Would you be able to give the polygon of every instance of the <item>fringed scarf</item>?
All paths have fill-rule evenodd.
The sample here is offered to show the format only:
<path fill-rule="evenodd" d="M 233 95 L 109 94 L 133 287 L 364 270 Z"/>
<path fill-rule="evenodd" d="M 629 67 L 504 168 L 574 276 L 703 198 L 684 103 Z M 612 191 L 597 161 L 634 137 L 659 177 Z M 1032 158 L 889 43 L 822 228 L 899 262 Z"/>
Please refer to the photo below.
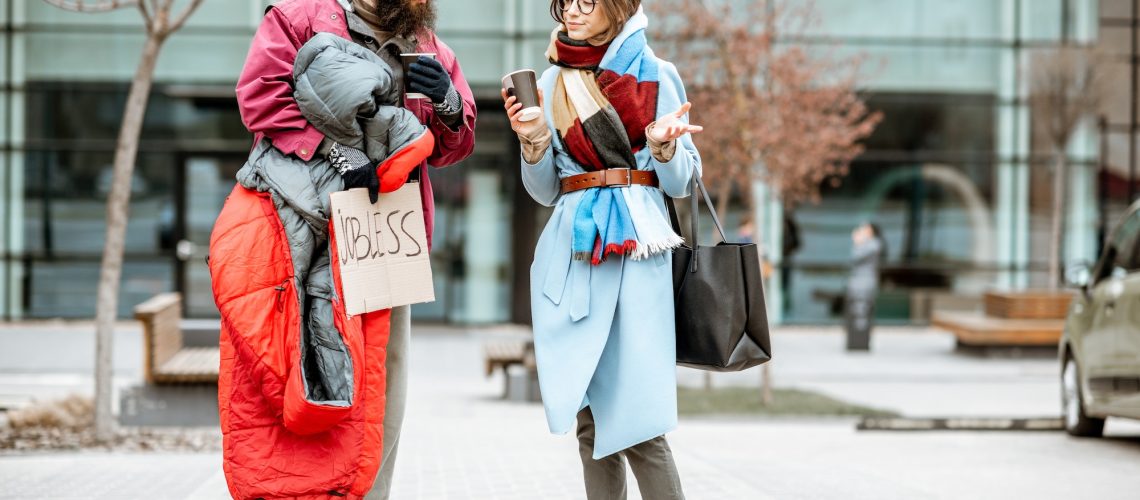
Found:
<path fill-rule="evenodd" d="M 656 119 L 658 95 L 658 66 L 647 45 L 645 30 L 648 20 L 640 8 L 616 40 L 618 47 L 592 45 L 586 42 L 573 40 L 560 28 L 554 32 L 547 55 L 551 62 L 561 68 L 552 97 L 552 112 L 556 133 L 572 158 L 587 170 L 637 169 L 635 154 L 646 147 L 645 129 Z M 573 246 L 574 258 L 598 265 L 611 255 L 627 255 L 639 260 L 678 247 L 683 241 L 656 210 L 630 206 L 627 194 L 610 188 L 593 188 L 584 193 L 575 212 Z M 612 58 L 605 56 L 613 50 Z"/>

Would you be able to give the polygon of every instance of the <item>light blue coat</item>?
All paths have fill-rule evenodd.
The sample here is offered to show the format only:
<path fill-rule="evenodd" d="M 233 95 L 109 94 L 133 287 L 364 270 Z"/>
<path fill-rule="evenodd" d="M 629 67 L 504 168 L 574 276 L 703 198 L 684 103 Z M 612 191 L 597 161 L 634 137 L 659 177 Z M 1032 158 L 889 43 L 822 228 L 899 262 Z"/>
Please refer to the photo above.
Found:
<path fill-rule="evenodd" d="M 538 203 L 556 207 L 539 240 L 531 270 L 531 294 L 535 346 L 541 392 L 551 433 L 562 434 L 575 430 L 575 415 L 588 404 L 596 421 L 595 460 L 669 432 L 677 426 L 674 310 L 670 253 L 640 261 L 614 256 L 599 266 L 572 259 L 572 231 L 575 208 L 585 191 L 560 194 L 560 179 L 586 171 L 567 154 L 554 129 L 549 100 L 544 113 L 554 137 L 553 145 L 535 165 L 522 160 L 522 177 L 525 188 Z M 635 185 L 628 188 L 630 203 L 656 204 L 659 213 L 666 214 L 663 195 L 687 197 L 692 174 L 700 171 L 701 159 L 689 135 L 678 138 L 676 154 L 667 164 L 655 160 L 647 146 L 635 155 L 639 170 L 657 171 L 661 189 Z M 660 60 L 660 84 L 657 117 L 676 111 L 686 100 L 683 84 L 674 65 Z M 542 74 L 538 86 L 551 97 L 559 68 L 553 66 Z M 637 26 L 630 23 L 614 42 L 602 62 L 603 66 Z"/>

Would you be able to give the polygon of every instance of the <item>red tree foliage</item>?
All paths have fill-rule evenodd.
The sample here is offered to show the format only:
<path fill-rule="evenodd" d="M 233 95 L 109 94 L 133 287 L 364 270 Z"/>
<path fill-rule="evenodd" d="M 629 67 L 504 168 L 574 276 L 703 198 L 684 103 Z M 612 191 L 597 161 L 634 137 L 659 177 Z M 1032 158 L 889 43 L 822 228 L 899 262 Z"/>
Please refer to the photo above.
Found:
<path fill-rule="evenodd" d="M 856 89 L 864 64 L 864 57 L 839 54 L 839 46 L 807 46 L 796 41 L 818 22 L 812 5 L 785 0 L 656 0 L 648 5 L 658 25 L 654 42 L 665 58 L 675 63 L 686 82 L 689 98 L 693 102 L 692 121 L 707 128 L 695 137 L 704 159 L 704 178 L 717 193 L 722 214 L 735 185 L 751 204 L 750 185 L 753 178 L 763 179 L 788 205 L 818 198 L 821 184 L 847 175 L 849 163 L 863 151 L 860 141 L 869 136 L 881 119 L 881 113 L 870 111 Z"/>

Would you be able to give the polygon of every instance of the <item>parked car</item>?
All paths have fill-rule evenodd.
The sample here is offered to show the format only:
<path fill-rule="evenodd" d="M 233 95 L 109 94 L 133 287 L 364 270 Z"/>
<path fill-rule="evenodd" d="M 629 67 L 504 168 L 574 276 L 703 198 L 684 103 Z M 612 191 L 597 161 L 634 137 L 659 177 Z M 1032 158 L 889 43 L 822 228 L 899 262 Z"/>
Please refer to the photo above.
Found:
<path fill-rule="evenodd" d="M 1081 288 L 1072 301 L 1060 345 L 1063 416 L 1066 432 L 1076 436 L 1101 436 L 1106 417 L 1123 417 L 1140 419 L 1140 203 L 1132 206 L 1106 242 L 1103 253 L 1094 265 L 1073 267 L 1067 274 L 1068 282 Z"/>

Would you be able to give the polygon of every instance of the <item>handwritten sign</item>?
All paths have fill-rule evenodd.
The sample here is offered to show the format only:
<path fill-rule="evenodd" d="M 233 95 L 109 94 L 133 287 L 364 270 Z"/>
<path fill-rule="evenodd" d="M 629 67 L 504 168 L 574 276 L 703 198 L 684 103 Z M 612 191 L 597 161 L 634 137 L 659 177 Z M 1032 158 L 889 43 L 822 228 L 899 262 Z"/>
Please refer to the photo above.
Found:
<path fill-rule="evenodd" d="M 380 195 L 377 204 L 371 204 L 366 189 L 353 189 L 331 194 L 333 229 L 340 272 L 343 296 L 348 314 L 355 315 L 410 304 L 433 302 L 435 298 L 419 184 L 409 183 L 397 191 Z"/>

